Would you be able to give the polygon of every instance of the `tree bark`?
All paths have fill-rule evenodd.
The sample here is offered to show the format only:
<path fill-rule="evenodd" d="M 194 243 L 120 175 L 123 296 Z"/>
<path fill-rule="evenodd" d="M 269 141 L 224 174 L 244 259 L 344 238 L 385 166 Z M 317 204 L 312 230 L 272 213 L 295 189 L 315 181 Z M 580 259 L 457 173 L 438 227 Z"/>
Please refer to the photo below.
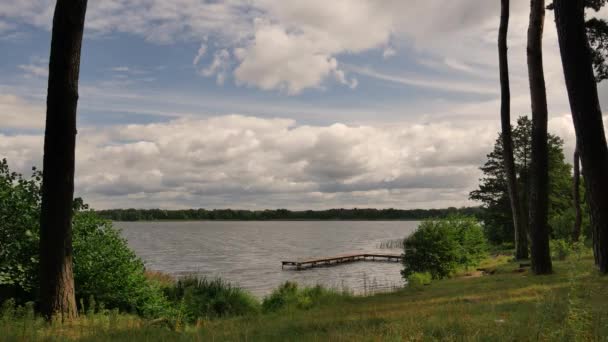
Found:
<path fill-rule="evenodd" d="M 573 161 L 573 203 L 575 210 L 575 220 L 572 233 L 572 238 L 573 242 L 578 242 L 580 237 L 581 232 L 582 218 L 582 213 L 580 199 L 580 158 L 579 151 L 577 146 L 574 152 Z"/>
<path fill-rule="evenodd" d="M 513 152 L 510 111 L 510 83 L 509 78 L 508 55 L 507 39 L 510 11 L 510 0 L 501 0 L 501 16 L 498 41 L 501 94 L 501 115 L 502 137 L 504 168 L 507 180 L 507 185 L 512 213 L 514 229 L 515 255 L 515 259 L 528 259 L 528 254 L 527 238 L 522 221 L 522 209 L 519 197 Z"/>
<path fill-rule="evenodd" d="M 602 116 L 595 79 L 592 66 L 591 53 L 585 28 L 584 0 L 554 0 L 557 29 L 564 73 L 582 166 L 583 173 L 591 214 L 591 220 L 593 231 L 594 250 L 597 264 L 601 273 L 608 273 L 608 176 L 608 147 L 606 141 Z"/>
<path fill-rule="evenodd" d="M 548 274 L 552 272 L 552 264 L 550 256 L 548 230 L 548 151 L 547 130 L 548 114 L 542 52 L 542 41 L 545 13 L 545 0 L 531 0 L 531 9 L 528 33 L 527 59 L 530 88 L 533 126 L 532 131 L 532 147 L 530 181 L 529 202 L 531 249 L 531 259 L 532 269 L 535 274 Z"/>
<path fill-rule="evenodd" d="M 77 310 L 75 297 L 72 258 L 72 207 L 74 184 L 75 147 L 76 129 L 76 119 L 80 57 L 87 0 L 58 0 L 55 9 L 53 24 L 50 56 L 43 166 L 42 203 L 40 223 L 40 290 L 41 312 L 48 319 L 60 318 L 64 320 L 77 316 Z"/>

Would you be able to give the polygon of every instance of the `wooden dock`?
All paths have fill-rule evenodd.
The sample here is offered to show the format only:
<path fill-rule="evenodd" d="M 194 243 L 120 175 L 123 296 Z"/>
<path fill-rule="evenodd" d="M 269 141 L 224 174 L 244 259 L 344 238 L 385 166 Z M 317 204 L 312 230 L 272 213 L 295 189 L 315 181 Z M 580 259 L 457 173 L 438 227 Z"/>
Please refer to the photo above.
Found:
<path fill-rule="evenodd" d="M 357 254 L 348 254 L 329 257 L 323 257 L 292 261 L 282 261 L 282 267 L 291 266 L 297 270 L 301 270 L 321 266 L 330 266 L 345 263 L 359 261 L 377 261 L 400 262 L 403 257 L 399 254 L 368 253 L 359 253 Z"/>

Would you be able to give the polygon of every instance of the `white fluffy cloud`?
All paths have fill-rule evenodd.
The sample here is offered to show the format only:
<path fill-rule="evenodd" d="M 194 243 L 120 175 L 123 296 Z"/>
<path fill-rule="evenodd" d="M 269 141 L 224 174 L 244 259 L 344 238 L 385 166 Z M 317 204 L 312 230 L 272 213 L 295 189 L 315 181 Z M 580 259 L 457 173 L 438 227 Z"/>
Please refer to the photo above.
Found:
<path fill-rule="evenodd" d="M 188 206 L 275 207 L 327 207 L 343 205 L 389 206 L 404 207 L 421 206 L 430 207 L 443 205 L 444 194 L 461 194 L 455 204 L 466 204 L 466 194 L 474 185 L 478 175 L 477 168 L 495 137 L 495 128 L 482 125 L 459 127 L 447 123 L 404 125 L 389 128 L 335 124 L 327 126 L 301 126 L 288 119 L 266 119 L 234 115 L 199 120 L 181 119 L 165 123 L 116 126 L 102 129 L 83 128 L 78 135 L 76 189 L 78 194 L 90 199 L 98 207 L 114 207 L 132 200 L 131 205 L 174 207 Z M 9 157 L 9 162 L 21 171 L 27 170 L 29 163 L 39 166 L 42 140 L 39 135 L 0 135 L 1 157 Z"/>
<path fill-rule="evenodd" d="M 44 127 L 44 119 L 45 107 L 41 104 L 34 104 L 18 96 L 11 94 L 0 94 L 0 120 L 3 129 L 39 129 Z"/>
<path fill-rule="evenodd" d="M 254 85 L 266 90 L 279 89 L 284 89 L 290 94 L 296 94 L 306 88 L 315 87 L 321 84 L 322 80 L 332 73 L 341 72 L 338 68 L 337 60 L 326 52 L 318 50 L 313 40 L 302 34 L 289 34 L 281 26 L 264 24 L 256 30 L 254 42 L 241 54 L 242 62 L 235 71 L 235 76 L 238 82 L 250 85 Z"/>

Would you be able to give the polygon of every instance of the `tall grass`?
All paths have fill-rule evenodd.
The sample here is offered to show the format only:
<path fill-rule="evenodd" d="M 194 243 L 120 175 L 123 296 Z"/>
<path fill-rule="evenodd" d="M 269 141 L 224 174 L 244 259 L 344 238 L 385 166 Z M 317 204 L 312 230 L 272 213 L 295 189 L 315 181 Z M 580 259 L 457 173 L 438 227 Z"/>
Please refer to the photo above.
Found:
<path fill-rule="evenodd" d="M 287 310 L 308 309 L 322 305 L 330 305 L 335 303 L 353 297 L 347 291 L 339 292 L 325 288 L 319 285 L 312 287 L 299 287 L 297 283 L 288 281 L 282 284 L 269 295 L 263 299 L 262 306 L 264 312 L 274 312 Z"/>
<path fill-rule="evenodd" d="M 389 240 L 381 241 L 377 246 L 377 248 L 382 249 L 403 249 L 404 239 L 391 239 Z"/>
<path fill-rule="evenodd" d="M 213 279 L 201 278 L 194 276 L 189 276 L 180 279 L 172 286 L 164 288 L 164 292 L 169 301 L 173 302 L 177 307 L 178 317 L 187 322 L 193 322 L 199 319 L 205 319 L 232 316 L 239 316 L 256 313 L 260 312 L 260 305 L 258 300 L 247 292 L 219 278 Z"/>

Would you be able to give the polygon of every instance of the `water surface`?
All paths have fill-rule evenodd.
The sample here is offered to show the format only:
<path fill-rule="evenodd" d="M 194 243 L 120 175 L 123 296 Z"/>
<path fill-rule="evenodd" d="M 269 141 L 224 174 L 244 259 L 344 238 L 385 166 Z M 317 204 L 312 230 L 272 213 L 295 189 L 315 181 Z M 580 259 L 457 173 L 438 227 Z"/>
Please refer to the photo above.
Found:
<path fill-rule="evenodd" d="M 329 267 L 322 267 L 299 271 L 281 269 L 281 261 L 359 252 L 401 253 L 401 250 L 379 249 L 380 242 L 405 237 L 415 230 L 419 222 L 413 221 L 198 221 L 194 222 L 116 222 L 115 226 L 121 229 L 129 244 L 145 262 L 148 269 L 165 272 L 177 276 L 192 274 L 210 277 L 221 277 L 259 296 L 265 295 L 282 283 L 289 280 L 308 285 L 321 284 L 325 286 L 340 289 L 346 288 L 356 293 L 374 292 L 402 286 L 403 281 L 399 273 L 402 267 L 399 263 L 377 262 L 358 262 Z"/>

